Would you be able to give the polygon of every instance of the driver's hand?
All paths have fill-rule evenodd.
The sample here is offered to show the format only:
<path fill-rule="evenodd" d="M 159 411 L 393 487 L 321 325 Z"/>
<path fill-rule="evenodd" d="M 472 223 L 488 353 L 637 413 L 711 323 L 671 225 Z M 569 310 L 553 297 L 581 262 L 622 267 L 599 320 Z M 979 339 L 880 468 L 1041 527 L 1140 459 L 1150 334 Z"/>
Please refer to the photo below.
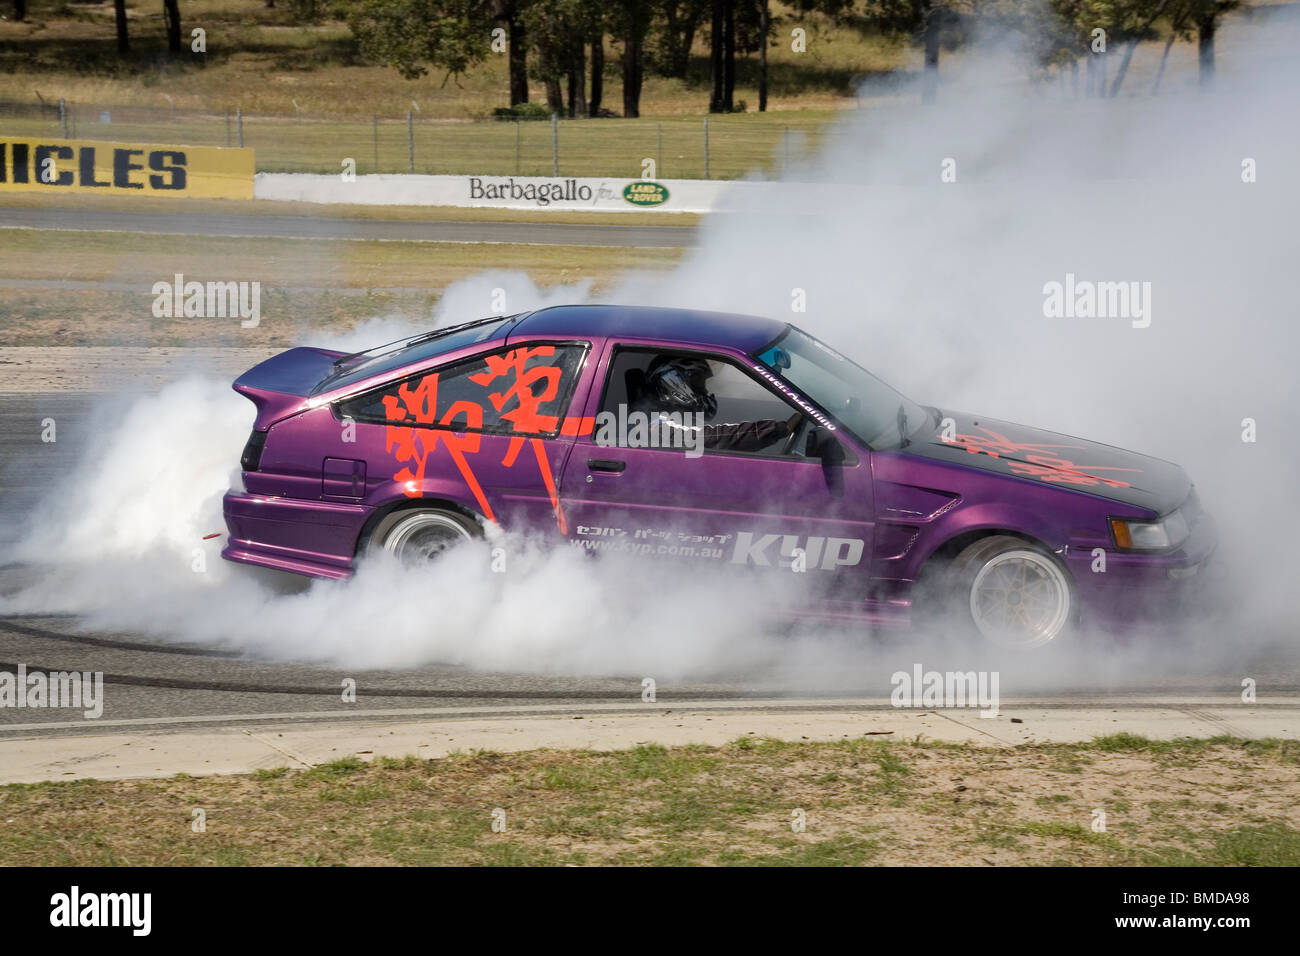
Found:
<path fill-rule="evenodd" d="M 803 417 L 803 412 L 796 412 L 785 423 L 791 434 L 797 429 Z"/>

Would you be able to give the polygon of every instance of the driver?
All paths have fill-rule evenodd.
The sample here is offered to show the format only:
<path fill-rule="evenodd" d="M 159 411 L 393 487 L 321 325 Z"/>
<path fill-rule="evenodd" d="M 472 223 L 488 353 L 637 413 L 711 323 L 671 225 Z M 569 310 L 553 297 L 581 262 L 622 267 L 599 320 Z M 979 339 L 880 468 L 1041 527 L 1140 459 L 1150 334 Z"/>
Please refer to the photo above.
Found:
<path fill-rule="evenodd" d="M 763 420 L 735 423 L 716 423 L 699 426 L 684 426 L 665 416 L 672 413 L 702 413 L 706 419 L 717 413 L 717 398 L 707 390 L 707 381 L 713 374 L 710 364 L 702 358 L 678 356 L 658 356 L 647 367 L 644 387 L 632 404 L 632 409 L 658 419 L 660 429 L 671 428 L 681 431 L 702 432 L 703 446 L 707 450 L 755 452 L 792 435 L 800 422 L 803 413 L 797 412 L 787 420 Z"/>

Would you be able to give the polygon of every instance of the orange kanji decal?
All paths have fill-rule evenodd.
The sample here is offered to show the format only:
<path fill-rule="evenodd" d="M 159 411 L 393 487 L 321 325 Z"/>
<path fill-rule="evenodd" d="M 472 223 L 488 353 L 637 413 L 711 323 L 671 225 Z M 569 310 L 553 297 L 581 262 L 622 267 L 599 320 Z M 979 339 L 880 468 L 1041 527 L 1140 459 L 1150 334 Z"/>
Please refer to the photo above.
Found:
<path fill-rule="evenodd" d="M 394 473 L 394 479 L 404 484 L 404 494 L 409 497 L 420 497 L 428 459 L 440 442 L 445 444 L 455 464 L 488 519 L 495 520 L 494 513 L 464 455 L 479 452 L 480 435 L 474 432 L 458 435 L 445 431 L 389 423 L 386 429 L 386 450 L 396 452 L 395 457 L 407 466 Z M 423 377 L 413 390 L 404 382 L 395 396 L 384 396 L 385 416 L 391 423 L 409 421 L 423 425 L 435 424 L 438 372 Z M 465 415 L 464 428 L 482 428 L 483 414 L 481 406 L 469 401 L 458 401 L 451 405 L 438 424 L 451 427 L 458 416 Z"/>
<path fill-rule="evenodd" d="M 994 458 L 1019 452 L 1025 456 L 1025 461 L 1008 460 L 1007 466 L 1014 474 L 1038 478 L 1046 482 L 1089 487 L 1102 484 L 1112 487 L 1130 487 L 1129 483 L 1116 479 L 1102 477 L 1092 473 L 1100 471 L 1141 472 L 1137 469 L 1077 464 L 1068 459 L 1051 453 L 1054 449 L 1075 448 L 1080 446 L 1014 442 L 1005 436 L 983 426 L 978 426 L 983 435 L 957 434 L 949 444 L 959 445 L 971 454 L 984 454 Z"/>
<path fill-rule="evenodd" d="M 572 416 L 564 419 L 561 429 L 561 434 L 568 436 L 579 436 L 588 434 L 594 430 L 595 417 L 580 417 Z"/>
<path fill-rule="evenodd" d="M 525 370 L 526 363 L 533 358 L 554 355 L 554 346 L 538 346 L 531 348 L 518 348 L 504 354 L 485 358 L 486 371 L 470 376 L 470 381 L 485 387 L 504 375 L 509 385 L 502 391 L 491 393 L 489 399 L 494 409 L 500 413 L 513 398 L 518 406 L 501 415 L 502 419 L 510 422 L 515 432 L 547 433 L 557 430 L 557 417 L 540 414 L 540 404 L 554 400 L 558 394 L 563 369 L 554 365 L 538 365 Z M 533 388 L 537 382 L 543 383 L 540 393 Z"/>
<path fill-rule="evenodd" d="M 483 429 L 485 405 L 467 399 L 457 400 L 438 417 L 438 372 L 423 376 L 417 383 L 402 383 L 395 394 L 382 396 L 387 421 L 386 446 L 404 466 L 393 477 L 405 485 L 404 493 L 410 497 L 421 497 L 428 459 L 440 442 L 445 445 L 458 470 L 488 520 L 496 520 L 481 485 L 466 457 L 480 451 L 480 436 L 476 431 L 458 435 L 441 429 Z M 556 432 L 559 427 L 559 416 L 542 414 L 542 405 L 558 399 L 565 369 L 556 364 L 539 364 L 527 368 L 530 361 L 555 355 L 555 346 L 532 346 L 484 357 L 484 370 L 467 376 L 469 381 L 486 389 L 501 379 L 502 383 L 485 397 L 499 417 L 514 432 L 501 464 L 513 468 L 526 440 L 531 445 L 560 531 L 567 534 L 567 527 L 544 442 L 531 434 Z M 564 435 L 575 435 L 592 430 L 594 419 L 567 418 L 564 423 Z"/>

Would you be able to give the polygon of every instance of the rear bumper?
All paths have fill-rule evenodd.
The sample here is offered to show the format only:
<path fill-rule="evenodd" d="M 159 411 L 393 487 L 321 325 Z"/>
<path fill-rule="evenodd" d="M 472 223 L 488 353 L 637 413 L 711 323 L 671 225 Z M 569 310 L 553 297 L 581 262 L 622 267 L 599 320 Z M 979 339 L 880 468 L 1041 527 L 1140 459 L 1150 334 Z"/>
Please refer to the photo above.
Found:
<path fill-rule="evenodd" d="M 267 496 L 231 491 L 223 498 L 223 510 L 229 536 L 221 557 L 234 562 L 255 565 L 321 578 L 340 579 L 350 577 L 353 572 L 358 537 L 372 509 L 361 505 Z"/>

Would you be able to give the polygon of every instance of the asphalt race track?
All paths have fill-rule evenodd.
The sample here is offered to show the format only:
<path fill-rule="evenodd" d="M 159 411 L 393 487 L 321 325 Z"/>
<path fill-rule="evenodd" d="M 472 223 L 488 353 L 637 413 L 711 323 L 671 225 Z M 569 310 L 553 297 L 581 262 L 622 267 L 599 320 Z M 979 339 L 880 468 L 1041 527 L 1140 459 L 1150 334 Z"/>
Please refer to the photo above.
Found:
<path fill-rule="evenodd" d="M 0 739 L 198 728 L 245 728 L 270 725 L 508 715 L 595 715 L 645 712 L 639 676 L 580 677 L 478 672 L 447 666 L 361 672 L 279 660 L 260 660 L 155 635 L 95 629 L 72 615 L 0 617 L 0 671 L 102 671 L 107 689 L 103 718 L 89 721 L 57 709 L 0 708 Z M 0 228 L 117 231 L 214 236 L 614 245 L 674 247 L 696 242 L 694 227 L 488 222 L 414 222 L 252 215 L 189 216 L 100 210 L 0 209 Z M 0 365 L 0 554 L 14 541 L 51 480 L 78 468 L 99 396 L 83 392 L 8 392 Z M 787 687 L 738 679 L 658 685 L 656 706 L 661 712 L 689 708 L 694 712 L 892 710 L 879 684 L 849 676 L 832 687 Z M 1241 675 L 1214 673 L 1210 667 L 1152 681 L 1149 677 L 1018 698 L 1043 708 L 1175 708 L 1211 727 L 1207 707 L 1234 698 Z M 1270 706 L 1291 708 L 1300 688 L 1300 650 L 1290 650 L 1253 663 L 1269 678 Z M 14 593 L 36 575 L 57 572 L 12 564 L 0 566 L 0 596 Z M 266 572 L 266 580 L 287 592 L 304 586 L 303 579 Z M 41 442 L 41 421 L 50 416 L 58 421 L 58 442 Z M 357 681 L 357 701 L 344 704 L 339 690 L 345 677 Z M 56 281 L 30 285 L 65 290 L 79 284 Z M 112 507 L 112 502 L 80 502 L 77 506 Z"/>
<path fill-rule="evenodd" d="M 364 240 L 392 240 L 473 243 L 498 243 L 678 248 L 695 244 L 696 228 L 684 226 L 589 225 L 564 223 L 364 220 L 326 217 L 220 214 L 195 217 L 183 214 L 83 209 L 24 209 L 0 208 L 0 228 L 100 231 L 229 237 Z"/>
<path fill-rule="evenodd" d="M 156 730 L 347 720 L 359 717 L 396 720 L 426 717 L 644 712 L 638 677 L 587 678 L 475 672 L 453 667 L 425 667 L 411 670 L 355 672 L 297 663 L 246 659 L 225 651 L 139 634 L 89 630 L 74 616 L 0 617 L 0 671 L 12 672 L 22 663 L 31 671 L 103 671 L 107 691 L 104 717 L 90 722 L 57 710 L 0 709 L 0 737 L 96 733 L 112 730 Z M 12 541 L 49 480 L 75 466 L 84 445 L 94 394 L 0 394 L 0 546 Z M 816 690 L 758 686 L 739 681 L 659 685 L 658 704 L 661 708 L 781 710 L 891 709 L 881 690 L 846 685 Z M 1230 699 L 1238 684 L 1239 674 L 1192 673 L 1155 681 L 1147 679 L 1043 695 L 1034 700 L 1041 707 L 1179 707 L 1193 714 L 1211 698 Z M 1293 700 L 1300 689 L 1300 658 L 1293 652 L 1288 659 L 1259 661 L 1259 671 L 1269 675 L 1271 701 Z M 13 592 L 41 570 L 9 564 L 0 568 L 0 595 Z M 40 442 L 40 421 L 49 415 L 60 423 L 57 443 Z M 357 680 L 358 701 L 343 704 L 339 689 L 345 676 Z M 292 589 L 300 579 L 283 576 L 285 586 Z"/>

